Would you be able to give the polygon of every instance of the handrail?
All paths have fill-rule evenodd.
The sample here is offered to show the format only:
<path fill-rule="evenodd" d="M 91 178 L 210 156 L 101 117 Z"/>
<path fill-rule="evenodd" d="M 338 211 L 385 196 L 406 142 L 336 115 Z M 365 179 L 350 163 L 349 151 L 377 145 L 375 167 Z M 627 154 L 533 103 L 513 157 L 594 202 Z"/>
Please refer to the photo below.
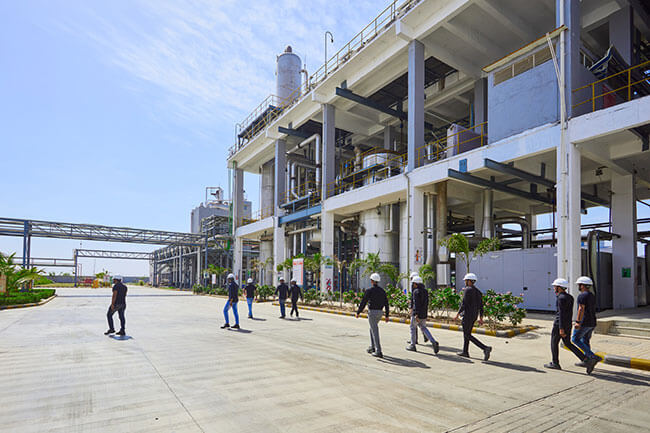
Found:
<path fill-rule="evenodd" d="M 608 76 L 572 90 L 572 95 L 588 88 L 591 88 L 590 97 L 572 105 L 572 109 L 587 103 L 591 102 L 591 112 L 596 111 L 596 101 L 600 98 L 613 94 L 618 94 L 620 97 L 620 92 L 627 89 L 627 92 L 625 96 L 621 96 L 622 99 L 629 101 L 633 99 L 633 87 L 643 82 L 650 84 L 650 76 L 647 71 L 642 71 L 640 72 L 646 76 L 643 78 L 632 82 L 632 71 L 636 69 L 645 68 L 650 68 L 650 61 L 646 61 L 610 75 Z M 621 77 L 628 84 L 624 84 L 614 89 L 597 94 L 596 93 L 596 85 L 607 82 L 608 81 L 615 77 L 621 76 L 625 73 L 625 77 Z"/>
<path fill-rule="evenodd" d="M 291 201 L 291 194 L 294 193 L 300 197 L 304 197 L 311 192 L 311 197 L 310 201 L 314 203 L 314 204 L 320 202 L 321 195 L 320 190 L 320 184 L 314 181 L 310 180 L 302 183 L 292 188 L 287 189 L 281 196 L 280 204 L 285 204 Z"/>
<path fill-rule="evenodd" d="M 383 165 L 383 167 L 378 169 L 370 169 L 365 171 L 362 169 L 347 175 L 346 177 L 352 175 L 352 179 L 343 183 L 343 177 L 328 183 L 326 186 L 327 196 L 337 195 L 345 191 L 349 187 L 355 188 L 358 183 L 368 184 L 367 181 L 372 180 L 373 183 L 385 180 L 397 174 L 402 172 L 407 163 L 408 153 L 398 154 L 389 159 L 385 159 L 381 164 L 376 164 L 376 166 Z M 361 173 L 357 176 L 357 172 Z"/>
<path fill-rule="evenodd" d="M 425 158 L 434 161 L 440 160 L 443 155 L 446 156 L 448 150 L 455 149 L 459 154 L 461 149 L 461 145 L 480 140 L 478 148 L 487 144 L 487 132 L 486 134 L 487 121 L 463 129 L 455 133 L 427 143 L 415 149 L 416 159 L 416 167 L 419 167 Z M 447 147 L 448 139 L 455 137 L 460 137 L 461 134 L 468 132 L 476 133 L 474 132 L 480 127 L 480 134 L 464 140 L 460 141 L 453 145 Z"/>
<path fill-rule="evenodd" d="M 355 54 L 359 52 L 379 34 L 385 30 L 399 17 L 404 15 L 416 4 L 423 0 L 404 0 L 401 5 L 397 6 L 399 0 L 394 0 L 337 52 L 333 55 L 304 82 L 299 85 L 285 100 L 279 100 L 273 113 L 253 128 L 244 138 L 245 142 L 240 144 L 238 140 L 229 150 L 230 157 L 243 147 L 272 122 L 283 111 L 302 99 L 313 89 L 346 62 Z M 241 128 L 246 128 L 262 113 L 270 106 L 265 103 L 275 95 L 269 95 L 241 124 Z M 259 113 L 256 117 L 255 113 Z"/>

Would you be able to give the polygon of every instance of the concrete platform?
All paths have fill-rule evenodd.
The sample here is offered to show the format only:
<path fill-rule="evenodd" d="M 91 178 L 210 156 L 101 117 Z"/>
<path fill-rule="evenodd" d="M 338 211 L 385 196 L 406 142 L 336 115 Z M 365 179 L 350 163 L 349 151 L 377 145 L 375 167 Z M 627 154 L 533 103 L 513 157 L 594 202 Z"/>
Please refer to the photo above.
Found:
<path fill-rule="evenodd" d="M 650 374 L 600 365 L 591 377 L 574 365 L 574 356 L 564 350 L 560 355 L 564 371 L 547 371 L 541 366 L 549 360 L 549 338 L 542 329 L 509 340 L 479 335 L 480 340 L 494 347 L 492 361 L 481 363 L 478 350 L 471 348 L 471 361 L 455 356 L 463 335 L 454 331 L 431 330 L 441 344 L 441 354 L 434 356 L 430 347 L 420 345 L 417 354 L 404 351 L 409 328 L 402 324 L 380 323 L 385 359 L 379 360 L 365 354 L 368 338 L 367 320 L 304 311 L 300 320 L 278 320 L 278 309 L 269 304 L 256 304 L 253 309 L 258 320 L 248 320 L 242 310 L 242 331 L 220 330 L 224 300 L 181 292 L 131 287 L 127 310 L 127 337 L 121 340 L 101 335 L 106 328 L 105 311 L 111 298 L 109 289 L 58 289 L 59 297 L 38 308 L 0 311 L 0 431 L 39 432 L 132 431 L 275 432 L 369 432 L 494 431 L 638 431 L 650 425 L 647 403 L 650 396 Z"/>

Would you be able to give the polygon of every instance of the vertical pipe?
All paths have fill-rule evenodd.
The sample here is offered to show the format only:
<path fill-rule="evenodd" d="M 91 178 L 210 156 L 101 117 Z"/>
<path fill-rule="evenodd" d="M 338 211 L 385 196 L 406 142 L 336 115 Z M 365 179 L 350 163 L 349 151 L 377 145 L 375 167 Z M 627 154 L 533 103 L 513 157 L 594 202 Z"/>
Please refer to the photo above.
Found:
<path fill-rule="evenodd" d="M 23 245 L 23 247 L 22 267 L 26 269 L 27 263 L 26 264 L 27 251 L 27 244 L 28 230 L 29 224 L 28 226 L 28 221 L 24 221 Z"/>
<path fill-rule="evenodd" d="M 482 232 L 482 236 L 486 238 L 492 238 L 494 235 L 493 207 L 493 190 L 489 189 L 483 190 L 483 211 Z"/>
<path fill-rule="evenodd" d="M 74 287 L 77 287 L 78 269 L 77 257 L 78 253 L 76 248 L 74 251 Z"/>

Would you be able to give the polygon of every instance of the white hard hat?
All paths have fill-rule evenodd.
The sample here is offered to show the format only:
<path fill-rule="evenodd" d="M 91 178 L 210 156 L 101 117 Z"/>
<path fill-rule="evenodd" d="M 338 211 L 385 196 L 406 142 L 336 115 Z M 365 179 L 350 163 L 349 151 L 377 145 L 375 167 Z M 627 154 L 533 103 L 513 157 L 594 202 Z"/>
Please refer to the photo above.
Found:
<path fill-rule="evenodd" d="M 228 273 L 227 279 L 233 279 L 234 281 L 235 277 L 234 274 L 230 273 L 229 275 Z"/>
<path fill-rule="evenodd" d="M 289 281 L 293 283 L 295 283 L 293 282 L 297 283 L 297 280 L 294 278 L 293 278 Z"/>
<path fill-rule="evenodd" d="M 253 283 L 253 279 L 252 278 L 248 278 L 247 283 L 249 284 Z"/>
<path fill-rule="evenodd" d="M 279 281 L 285 281 L 285 278 L 282 276 L 280 276 L 279 279 Z"/>
<path fill-rule="evenodd" d="M 593 283 L 592 279 L 586 276 L 581 276 L 576 280 L 575 284 L 593 285 Z"/>
<path fill-rule="evenodd" d="M 411 272 L 410 277 L 412 280 L 415 276 L 419 275 L 418 272 L 414 272 L 416 271 L 412 272 Z"/>
<path fill-rule="evenodd" d="M 113 280 L 116 280 L 123 281 L 123 277 L 119 275 L 115 275 L 114 277 L 113 275 Z"/>
<path fill-rule="evenodd" d="M 464 276 L 463 280 L 468 280 L 477 281 L 477 276 L 473 273 L 468 273 Z"/>
<path fill-rule="evenodd" d="M 417 275 L 412 278 L 412 283 L 423 284 L 423 282 L 422 278 L 418 275 Z"/>
<path fill-rule="evenodd" d="M 379 274 L 378 273 L 374 273 L 370 275 L 370 279 L 371 281 L 380 282 L 381 279 Z"/>
<path fill-rule="evenodd" d="M 563 278 L 558 278 L 553 281 L 552 286 L 557 286 L 565 288 L 568 288 L 569 286 L 569 281 Z"/>

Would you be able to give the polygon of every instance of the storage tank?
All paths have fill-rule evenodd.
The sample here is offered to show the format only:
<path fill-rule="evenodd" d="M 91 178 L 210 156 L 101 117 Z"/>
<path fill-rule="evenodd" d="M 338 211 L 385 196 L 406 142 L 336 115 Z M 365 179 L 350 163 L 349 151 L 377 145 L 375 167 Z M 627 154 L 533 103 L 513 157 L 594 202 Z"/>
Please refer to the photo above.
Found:
<path fill-rule="evenodd" d="M 284 53 L 277 57 L 276 88 L 276 94 L 280 99 L 280 104 L 286 104 L 296 99 L 300 96 L 300 91 L 295 91 L 301 86 L 301 60 L 299 56 L 292 52 L 291 46 L 287 46 Z"/>
<path fill-rule="evenodd" d="M 368 253 L 375 253 L 379 252 L 380 261 L 385 263 L 398 264 L 399 258 L 398 254 L 399 250 L 399 234 L 397 229 L 399 210 L 391 204 L 387 206 L 380 206 L 379 211 L 375 209 L 361 212 L 359 218 L 361 229 L 361 233 L 359 237 L 359 249 L 361 257 L 366 257 Z"/>

